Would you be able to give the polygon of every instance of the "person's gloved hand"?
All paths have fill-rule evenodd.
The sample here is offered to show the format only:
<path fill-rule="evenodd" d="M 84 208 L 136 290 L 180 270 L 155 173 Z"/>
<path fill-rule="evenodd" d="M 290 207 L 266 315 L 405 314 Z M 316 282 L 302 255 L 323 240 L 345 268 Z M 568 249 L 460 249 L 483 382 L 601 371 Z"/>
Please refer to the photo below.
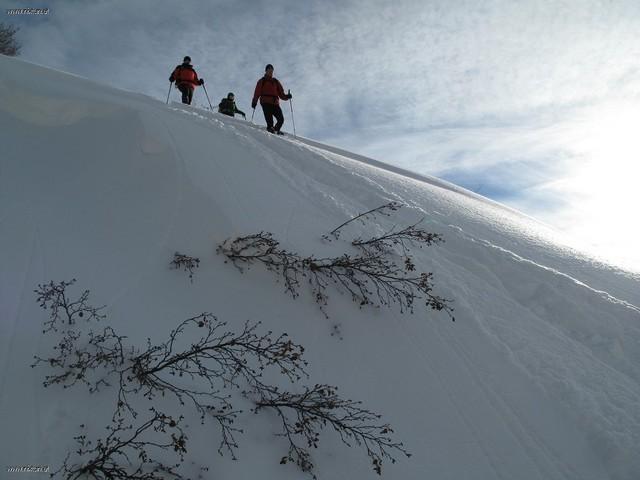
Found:
<path fill-rule="evenodd" d="M 292 98 L 292 94 L 290 93 L 287 94 L 287 99 L 291 99 Z"/>
<path fill-rule="evenodd" d="M 174 82 L 174 78 L 172 77 L 169 78 L 170 83 L 173 83 Z"/>
<path fill-rule="evenodd" d="M 252 105 L 252 109 L 255 109 L 257 105 L 257 102 L 252 102 L 251 107 Z"/>
<path fill-rule="evenodd" d="M 204 85 L 205 81 L 204 83 L 204 79 L 200 79 L 199 82 L 200 85 Z"/>

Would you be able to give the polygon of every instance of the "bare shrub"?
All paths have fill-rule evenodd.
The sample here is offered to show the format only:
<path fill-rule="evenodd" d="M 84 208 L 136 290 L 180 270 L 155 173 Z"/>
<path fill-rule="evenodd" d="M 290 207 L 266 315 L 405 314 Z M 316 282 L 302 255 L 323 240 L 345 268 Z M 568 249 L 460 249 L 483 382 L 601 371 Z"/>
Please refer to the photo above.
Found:
<path fill-rule="evenodd" d="M 100 480 L 107 479 L 140 480 L 163 480 L 168 478 L 179 479 L 185 478 L 178 471 L 187 453 L 187 438 L 180 424 L 182 417 L 175 419 L 151 408 L 152 416 L 142 424 L 136 427 L 121 418 L 107 427 L 108 435 L 103 439 L 89 440 L 84 433 L 74 438 L 79 446 L 75 452 L 78 458 L 74 463 L 69 463 L 70 453 L 66 458 L 61 468 L 54 475 L 61 473 L 66 480 L 85 478 Z M 175 463 L 168 464 L 168 459 L 175 456 Z"/>
<path fill-rule="evenodd" d="M 275 411 L 280 421 L 282 429 L 278 435 L 287 439 L 289 446 L 288 454 L 282 458 L 280 463 L 294 462 L 303 471 L 316 478 L 310 449 L 318 447 L 321 431 L 327 427 L 331 427 L 336 432 L 343 443 L 350 447 L 356 445 L 365 449 L 377 473 L 381 475 L 383 459 L 387 459 L 393 463 L 397 462 L 392 452 L 410 457 L 402 443 L 394 441 L 390 436 L 393 431 L 389 425 L 378 423 L 381 416 L 361 407 L 362 402 L 342 399 L 337 393 L 337 387 L 317 384 L 310 388 L 306 386 L 301 394 L 264 388 L 259 391 L 254 412 L 258 412 L 263 409 L 270 409 Z"/>
<path fill-rule="evenodd" d="M 432 293 L 432 273 L 413 273 L 415 266 L 410 256 L 405 255 L 403 265 L 398 265 L 386 246 L 395 242 L 406 246 L 411 238 L 424 238 L 426 243 L 428 237 L 409 229 L 404 229 L 404 233 L 395 232 L 383 237 L 366 241 L 359 240 L 360 252 L 355 254 L 344 254 L 338 257 L 321 258 L 313 256 L 304 257 L 296 253 L 282 249 L 271 233 L 263 232 L 226 241 L 218 246 L 217 252 L 224 255 L 243 272 L 242 265 L 261 264 L 268 270 L 277 274 L 283 279 L 286 291 L 295 298 L 299 295 L 301 280 L 306 279 L 311 288 L 314 299 L 321 309 L 328 304 L 328 286 L 334 285 L 351 296 L 352 300 L 361 306 L 370 305 L 376 306 L 398 304 L 401 312 L 413 311 L 415 300 L 424 300 L 425 305 L 435 310 L 444 310 L 451 315 L 447 300 Z M 429 239 L 430 245 L 436 239 Z"/>
<path fill-rule="evenodd" d="M 0 53 L 9 56 L 17 56 L 20 52 L 21 46 L 17 40 L 16 35 L 20 28 L 8 24 L 0 23 Z"/>
<path fill-rule="evenodd" d="M 152 408 L 153 416 L 142 423 L 134 424 L 139 415 L 133 404 L 133 396 L 153 400 L 157 397 L 174 396 L 180 405 L 191 404 L 204 424 L 206 418 L 214 419 L 220 427 L 221 437 L 218 453 L 229 452 L 235 460 L 238 446 L 234 435 L 243 431 L 233 425 L 241 410 L 235 408 L 231 391 L 243 388 L 242 393 L 255 402 L 254 413 L 269 410 L 276 412 L 282 423 L 281 435 L 289 440 L 289 453 L 281 459 L 281 463 L 293 462 L 303 471 L 315 477 L 314 466 L 309 449 L 317 447 L 321 430 L 330 425 L 346 446 L 362 446 L 372 461 L 374 470 L 380 474 L 383 459 L 395 462 L 392 452 L 408 454 L 402 444 L 392 439 L 389 425 L 379 423 L 380 416 L 361 407 L 362 403 L 338 397 L 337 387 L 317 384 L 313 387 L 302 387 L 302 393 L 290 393 L 263 381 L 263 371 L 272 368 L 291 383 L 298 383 L 308 376 L 303 347 L 292 342 L 286 334 L 258 333 L 259 323 L 245 323 L 242 331 L 235 333 L 227 330 L 228 325 L 207 312 L 184 320 L 170 333 L 166 341 L 156 344 L 148 340 L 145 349 L 126 345 L 126 337 L 118 335 L 110 325 L 95 333 L 89 320 L 100 321 L 106 317 L 88 303 L 89 291 L 84 291 L 77 300 L 72 300 L 66 290 L 74 281 L 40 285 L 36 292 L 41 307 L 51 311 L 46 334 L 59 333 L 61 337 L 50 356 L 37 357 L 33 365 L 53 369 L 43 382 L 44 387 L 61 385 L 65 388 L 83 384 L 92 394 L 115 383 L 117 401 L 106 438 L 93 441 L 82 435 L 75 438 L 79 446 L 75 453 L 77 459 L 70 463 L 68 454 L 59 472 L 69 480 L 79 478 L 149 480 L 164 478 L 183 478 L 178 471 L 186 453 L 186 436 L 179 424 L 182 418 L 160 413 Z M 167 452 L 174 452 L 178 457 L 175 463 L 167 463 Z M 87 322 L 75 321 L 86 316 Z"/>
<path fill-rule="evenodd" d="M 195 269 L 199 267 L 200 262 L 199 258 L 188 256 L 175 251 L 173 260 L 170 264 L 171 268 L 176 269 L 182 269 L 189 273 L 189 278 L 192 283 Z"/>

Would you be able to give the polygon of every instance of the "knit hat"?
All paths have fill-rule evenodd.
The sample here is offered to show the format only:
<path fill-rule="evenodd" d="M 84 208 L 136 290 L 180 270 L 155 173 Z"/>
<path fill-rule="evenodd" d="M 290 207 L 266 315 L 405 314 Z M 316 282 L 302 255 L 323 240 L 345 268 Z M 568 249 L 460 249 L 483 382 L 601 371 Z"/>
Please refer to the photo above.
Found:
<path fill-rule="evenodd" d="M 273 71 L 274 68 L 272 64 L 267 64 L 265 68 L 265 72 L 270 69 L 272 69 Z"/>
<path fill-rule="evenodd" d="M 191 62 L 191 57 L 189 56 L 185 56 L 183 60 L 183 62 Z"/>

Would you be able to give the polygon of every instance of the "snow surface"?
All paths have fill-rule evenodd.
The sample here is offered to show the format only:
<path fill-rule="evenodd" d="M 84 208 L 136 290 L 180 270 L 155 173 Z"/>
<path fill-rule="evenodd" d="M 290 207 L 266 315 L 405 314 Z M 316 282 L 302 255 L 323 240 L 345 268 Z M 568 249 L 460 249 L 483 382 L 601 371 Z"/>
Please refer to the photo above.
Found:
<path fill-rule="evenodd" d="M 93 305 L 105 305 L 109 324 L 133 341 L 162 340 L 180 320 L 208 310 L 238 329 L 247 319 L 263 321 L 267 329 L 287 332 L 307 349 L 312 383 L 324 382 L 339 386 L 341 393 L 384 415 L 413 456 L 384 466 L 383 477 L 393 479 L 640 479 L 640 277 L 600 263 L 561 244 L 555 234 L 528 217 L 438 179 L 421 176 L 305 139 L 277 138 L 242 120 L 112 89 L 78 77 L 0 56 L 0 457 L 2 465 L 60 465 L 82 423 L 99 436 L 112 413 L 110 394 L 89 395 L 82 389 L 42 388 L 45 368 L 29 368 L 34 356 L 50 353 L 51 338 L 40 334 L 48 313 L 38 308 L 33 291 L 40 282 L 79 279 L 72 292 L 90 289 Z M 347 235 L 370 234 L 423 218 L 426 229 L 443 234 L 446 243 L 417 252 L 418 269 L 435 273 L 436 293 L 454 300 L 456 323 L 443 314 L 419 309 L 413 314 L 401 314 L 397 308 L 357 308 L 346 295 L 331 292 L 327 320 L 306 291 L 294 301 L 272 275 L 256 266 L 243 274 L 214 253 L 217 244 L 229 237 L 269 230 L 287 248 L 304 254 L 335 255 L 345 252 L 346 242 L 326 243 L 320 236 L 352 216 L 392 200 L 408 204 L 394 216 L 352 226 Z M 305 479 L 294 465 L 278 465 L 288 446 L 273 435 L 279 428 L 276 417 L 243 415 L 238 462 L 217 455 L 218 431 L 192 422 L 187 473 L 195 477 L 200 466 L 209 466 L 208 478 Z M 376 477 L 364 452 L 346 448 L 328 431 L 314 455 L 319 479 L 359 479 Z M 185 273 L 168 268 L 175 250 L 202 259 L 192 284 Z"/>

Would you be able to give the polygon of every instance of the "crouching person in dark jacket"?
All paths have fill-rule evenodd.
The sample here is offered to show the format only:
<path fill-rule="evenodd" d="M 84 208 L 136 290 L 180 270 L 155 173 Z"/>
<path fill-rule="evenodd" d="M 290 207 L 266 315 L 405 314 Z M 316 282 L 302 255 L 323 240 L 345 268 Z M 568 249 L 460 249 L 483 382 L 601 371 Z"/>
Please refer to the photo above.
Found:
<path fill-rule="evenodd" d="M 218 112 L 229 116 L 234 117 L 236 113 L 242 115 L 246 119 L 245 113 L 238 109 L 236 105 L 234 95 L 231 91 L 227 96 L 227 97 L 222 99 L 218 106 Z"/>

